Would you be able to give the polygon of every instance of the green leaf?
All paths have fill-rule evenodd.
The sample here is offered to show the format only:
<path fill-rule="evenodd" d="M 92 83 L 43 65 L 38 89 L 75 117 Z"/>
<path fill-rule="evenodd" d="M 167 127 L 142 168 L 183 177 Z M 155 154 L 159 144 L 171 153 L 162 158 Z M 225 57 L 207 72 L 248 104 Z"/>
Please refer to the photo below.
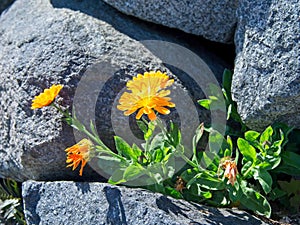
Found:
<path fill-rule="evenodd" d="M 208 99 L 200 99 L 202 100 L 198 100 L 198 104 L 208 110 L 210 110 L 210 107 L 212 100 Z"/>
<path fill-rule="evenodd" d="M 224 98 L 225 97 L 221 96 L 219 98 L 215 96 L 209 96 L 210 101 L 211 99 L 210 110 L 217 110 L 226 111 L 226 107 L 225 103 Z"/>
<path fill-rule="evenodd" d="M 172 122 L 171 123 L 170 128 L 171 128 L 169 133 L 170 133 L 171 136 L 173 141 L 172 145 L 175 147 L 181 142 L 181 134 L 179 129 L 177 125 Z"/>
<path fill-rule="evenodd" d="M 247 161 L 250 161 L 255 162 L 256 160 L 256 150 L 253 146 L 249 144 L 250 143 L 242 138 L 238 138 L 237 143 L 239 149 L 241 153 Z"/>
<path fill-rule="evenodd" d="M 135 144 L 133 144 L 132 147 L 133 152 L 136 157 L 136 158 L 140 157 L 143 153 L 141 149 Z"/>
<path fill-rule="evenodd" d="M 272 189 L 272 183 L 273 183 L 271 175 L 264 169 L 258 167 L 254 169 L 254 174 L 253 176 L 255 180 L 258 180 L 264 191 L 267 195 Z"/>
<path fill-rule="evenodd" d="M 253 142 L 257 140 L 257 139 L 260 135 L 260 133 L 255 131 L 250 130 L 250 131 L 245 132 L 245 139 L 248 141 Z"/>
<path fill-rule="evenodd" d="M 147 125 L 144 121 L 140 120 L 136 120 L 136 122 L 141 131 L 145 134 L 146 134 L 148 130 L 148 126 Z"/>
<path fill-rule="evenodd" d="M 164 157 L 163 150 L 159 149 L 156 149 L 153 153 L 153 154 L 152 158 L 154 162 L 161 162 Z"/>
<path fill-rule="evenodd" d="M 280 138 L 281 139 L 276 141 L 272 144 L 271 148 L 275 149 L 274 150 L 274 155 L 277 156 L 281 153 L 282 148 L 285 138 L 285 137 L 284 133 L 280 130 L 279 129 Z"/>
<path fill-rule="evenodd" d="M 193 148 L 196 149 L 197 144 L 203 135 L 204 131 L 204 123 L 201 123 L 197 128 L 195 132 L 195 134 L 193 138 Z"/>
<path fill-rule="evenodd" d="M 265 157 L 264 161 L 258 165 L 259 167 L 264 169 L 267 170 L 271 170 L 275 168 L 279 165 L 281 161 L 281 157 L 279 156 L 268 156 L 270 157 Z"/>
<path fill-rule="evenodd" d="M 164 137 L 163 133 L 157 133 L 159 134 L 155 135 L 150 144 L 150 148 L 149 150 L 150 152 L 154 152 L 157 149 L 162 149 L 164 146 L 165 137 Z"/>
<path fill-rule="evenodd" d="M 1 215 L 2 213 L 4 218 L 7 222 L 10 219 L 15 218 L 15 216 L 17 212 L 17 208 L 20 204 L 19 200 L 15 198 L 11 199 L 6 199 L 3 201 L 0 200 L 0 209 Z"/>
<path fill-rule="evenodd" d="M 262 146 L 263 144 L 263 146 L 267 144 L 272 142 L 272 138 L 273 130 L 272 126 L 268 126 L 270 127 L 267 127 L 263 133 L 262 133 L 260 137 L 260 142 Z"/>
<path fill-rule="evenodd" d="M 173 188 L 169 187 L 165 187 L 165 193 L 174 198 L 178 199 L 182 198 L 182 194 L 178 191 Z"/>
<path fill-rule="evenodd" d="M 291 179 L 291 181 L 290 182 L 284 181 L 278 181 L 279 185 L 282 189 L 283 190 L 287 193 L 290 198 L 289 201 L 291 206 L 297 211 L 299 211 L 300 199 L 300 180 Z"/>
<path fill-rule="evenodd" d="M 227 93 L 231 93 L 232 76 L 232 72 L 230 70 L 226 69 L 225 69 L 223 73 L 222 81 L 222 85 L 226 92 Z M 231 95 L 232 94 L 228 95 L 231 96 Z"/>
<path fill-rule="evenodd" d="M 288 195 L 295 194 L 299 194 L 300 196 L 300 180 L 291 179 L 290 182 L 286 181 L 280 181 L 279 179 L 278 183 L 282 190 L 286 192 Z"/>
<path fill-rule="evenodd" d="M 183 180 L 188 181 L 195 177 L 196 175 L 196 173 L 197 175 L 199 171 L 195 168 L 191 169 L 188 169 L 183 171 L 180 176 Z"/>
<path fill-rule="evenodd" d="M 115 143 L 116 147 L 117 150 L 119 155 L 123 155 L 124 156 L 128 159 L 133 159 L 131 160 L 137 161 L 138 157 L 128 143 L 120 137 L 118 136 L 114 136 Z"/>
<path fill-rule="evenodd" d="M 213 177 L 206 173 L 199 173 L 187 183 L 187 187 L 192 184 L 195 183 L 199 184 L 200 187 L 210 190 L 221 190 L 225 189 L 225 184 L 221 179 Z"/>
<path fill-rule="evenodd" d="M 210 152 L 217 154 L 221 154 L 223 157 L 223 154 L 226 148 L 228 147 L 227 142 L 222 134 L 221 134 L 217 131 L 216 130 L 212 130 L 209 134 L 209 146 Z"/>
<path fill-rule="evenodd" d="M 274 172 L 280 173 L 284 173 L 289 175 L 298 176 L 300 175 L 300 169 L 299 165 L 300 159 L 300 155 L 293 152 L 287 151 L 285 151 L 280 154 L 282 161 L 281 159 L 281 163 L 276 169 L 275 167 Z"/>
<path fill-rule="evenodd" d="M 148 123 L 148 129 L 146 133 L 144 135 L 144 139 L 147 140 L 151 138 L 153 134 L 153 132 L 155 129 L 155 122 L 152 122 L 152 121 Z"/>
<path fill-rule="evenodd" d="M 175 159 L 174 154 L 169 154 L 169 157 L 167 162 L 163 162 L 165 163 L 165 166 L 166 170 L 167 170 L 165 175 L 169 178 L 172 178 L 174 176 L 175 172 Z"/>
<path fill-rule="evenodd" d="M 204 131 L 204 123 L 201 123 L 197 128 L 195 132 L 195 134 L 192 141 L 193 154 L 192 161 L 197 162 L 198 162 L 197 155 L 197 145 L 199 141 L 203 135 Z"/>
<path fill-rule="evenodd" d="M 236 148 L 235 155 L 235 163 L 238 164 L 239 160 L 240 153 L 239 152 L 238 148 Z"/>
<path fill-rule="evenodd" d="M 230 201 L 226 195 L 224 195 L 224 191 L 215 191 L 212 193 L 212 197 L 211 199 L 207 199 L 206 202 L 211 205 L 217 207 L 224 207 L 229 205 L 230 203 Z"/>
<path fill-rule="evenodd" d="M 253 163 L 254 162 L 248 161 L 243 165 L 243 166 L 241 170 L 241 174 L 246 178 L 248 179 L 249 178 L 253 176 L 253 171 L 254 170 L 250 169 Z"/>
<path fill-rule="evenodd" d="M 220 160 L 218 156 L 216 154 L 209 152 L 205 151 L 207 152 L 203 152 L 202 155 L 201 163 L 204 165 L 201 165 L 205 168 L 210 169 L 212 171 L 217 171 L 217 170 L 219 166 L 219 161 Z M 216 159 L 214 158 L 218 157 L 218 160 L 214 160 Z M 216 161 L 217 161 L 218 161 L 217 163 Z"/>
<path fill-rule="evenodd" d="M 163 147 L 163 150 L 162 148 L 164 158 L 161 160 L 166 161 L 168 161 L 169 157 L 172 155 L 172 151 L 170 150 L 173 148 L 167 147 Z"/>
<path fill-rule="evenodd" d="M 241 184 L 240 186 L 242 190 L 243 194 L 240 199 L 239 199 L 242 205 L 247 208 L 260 215 L 263 215 L 269 218 L 271 215 L 271 207 L 269 203 L 265 197 L 258 192 L 253 189 L 246 186 L 248 184 L 245 182 L 241 182 Z"/>
<path fill-rule="evenodd" d="M 73 120 L 74 119 L 70 117 L 66 117 L 62 119 L 70 126 L 72 126 Z"/>
<path fill-rule="evenodd" d="M 98 162 L 97 161 L 99 168 L 100 168 L 106 173 L 109 175 L 112 175 L 116 170 L 120 169 L 121 165 L 121 160 L 118 158 L 111 156 L 103 155 L 99 155 L 101 156 L 97 156 Z"/>
<path fill-rule="evenodd" d="M 123 176 L 124 180 L 129 181 L 137 178 L 145 174 L 145 170 L 142 165 L 135 163 L 137 164 L 133 164 L 127 167 L 124 172 Z"/>
<path fill-rule="evenodd" d="M 284 139 L 282 146 L 284 146 L 288 143 L 286 142 L 298 142 L 299 140 L 299 134 L 297 134 L 297 130 L 292 130 L 295 128 L 293 127 L 289 127 L 288 125 L 281 123 L 275 123 L 272 125 L 274 132 L 273 137 L 283 139 Z M 282 135 L 281 133 L 285 134 L 283 138 L 280 136 Z M 294 141 L 294 136 L 297 139 L 295 140 Z M 290 141 L 288 140 L 291 139 Z"/>
<path fill-rule="evenodd" d="M 175 148 L 181 141 L 181 133 L 177 125 L 171 122 L 170 127 L 169 135 L 170 133 L 172 140 L 173 143 L 172 144 Z"/>
<path fill-rule="evenodd" d="M 108 181 L 108 183 L 116 185 L 117 184 L 123 183 L 127 181 L 124 178 L 123 180 L 124 169 L 118 169 L 116 170 L 115 170 L 113 174 L 111 176 Z"/>
<path fill-rule="evenodd" d="M 227 142 L 230 152 L 234 151 L 233 150 L 233 143 L 231 138 L 228 134 L 227 138 Z"/>
<path fill-rule="evenodd" d="M 160 163 L 153 163 L 147 167 L 147 171 L 151 173 L 152 175 L 152 179 L 153 177 L 156 181 L 156 183 L 160 184 L 164 181 L 163 174 L 164 172 L 162 167 L 162 163 L 158 162 Z"/>
<path fill-rule="evenodd" d="M 231 155 L 232 155 L 230 150 L 228 149 L 226 149 L 224 153 L 224 157 L 231 157 Z"/>
<path fill-rule="evenodd" d="M 212 197 L 212 193 L 209 191 L 203 191 L 201 188 L 201 187 L 199 183 L 194 183 L 188 186 L 188 194 L 189 194 L 200 197 L 206 199 L 208 199 Z M 192 198 L 191 200 L 193 200 Z"/>
<path fill-rule="evenodd" d="M 225 157 L 231 157 L 232 155 L 232 150 L 233 146 L 232 145 L 232 141 L 230 137 L 228 135 L 227 137 L 227 147 L 224 152 L 223 155 L 223 157 L 221 156 L 222 158 Z"/>
<path fill-rule="evenodd" d="M 163 173 L 155 173 L 154 176 L 155 179 L 157 184 L 162 184 L 163 180 L 164 180 L 161 174 Z"/>
<path fill-rule="evenodd" d="M 71 118 L 68 122 L 70 122 L 72 127 L 82 132 L 83 131 L 86 129 L 85 126 L 81 123 L 80 122 L 77 118 L 75 111 L 75 107 L 73 110 L 73 117 L 68 117 Z"/>
<path fill-rule="evenodd" d="M 227 113 L 226 120 L 229 120 L 232 113 L 232 108 L 233 108 L 232 104 L 229 104 L 227 108 Z"/>
<path fill-rule="evenodd" d="M 274 201 L 288 194 L 286 192 L 282 190 L 277 187 L 276 187 L 272 189 L 269 195 L 270 196 L 268 196 L 271 201 Z"/>
<path fill-rule="evenodd" d="M 250 130 L 250 131 L 245 132 L 244 137 L 245 135 L 245 140 L 247 140 L 249 144 L 250 144 L 255 148 L 261 151 L 264 155 L 266 151 L 262 145 L 259 141 L 259 137 L 261 134 L 255 131 Z"/>
<path fill-rule="evenodd" d="M 231 199 L 232 203 L 234 203 L 238 202 L 241 197 L 242 197 L 243 193 L 239 185 L 239 182 L 235 182 L 234 185 L 235 186 L 229 185 L 228 184 L 227 188 L 229 192 L 229 198 Z"/>

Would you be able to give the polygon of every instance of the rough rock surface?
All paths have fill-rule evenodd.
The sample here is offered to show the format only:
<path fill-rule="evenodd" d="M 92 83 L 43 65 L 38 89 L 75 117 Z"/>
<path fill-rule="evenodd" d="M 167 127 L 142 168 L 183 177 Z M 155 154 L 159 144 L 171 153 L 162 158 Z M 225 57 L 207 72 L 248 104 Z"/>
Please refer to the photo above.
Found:
<path fill-rule="evenodd" d="M 237 57 L 234 71 L 233 84 L 232 88 L 233 96 L 238 105 L 238 110 L 242 118 L 248 126 L 254 129 L 261 130 L 273 122 L 277 121 L 281 121 L 300 128 L 300 41 L 300 27 L 299 22 L 300 8 L 295 6 L 300 4 L 299 0 L 273 1 L 269 0 L 263 1 L 258 1 L 246 0 L 241 2 L 238 11 L 238 25 L 235 38 Z"/>
<path fill-rule="evenodd" d="M 24 202 L 24 208 L 26 221 L 28 225 L 38 224 L 41 225 L 52 225 L 62 224 L 66 225 L 93 224 L 106 224 L 123 225 L 127 224 L 144 225 L 149 225 L 162 224 L 168 225 L 199 224 L 204 225 L 217 224 L 230 225 L 234 224 L 245 225 L 266 225 L 266 223 L 253 216 L 246 212 L 235 209 L 218 209 L 187 202 L 182 200 L 178 200 L 155 193 L 140 189 L 132 189 L 124 187 L 113 186 L 103 183 L 86 183 L 64 182 L 40 182 L 28 181 L 23 183 L 22 193 Z"/>
<path fill-rule="evenodd" d="M 210 40 L 225 43 L 230 43 L 233 41 L 234 31 L 236 24 L 236 19 L 235 12 L 238 5 L 238 0 L 232 0 L 221 1 L 217 0 L 210 1 L 196 0 L 192 1 L 186 0 L 139 0 L 103 0 L 113 6 L 122 12 L 139 18 L 148 21 L 167 26 L 172 28 L 176 28 L 192 34 L 200 35 Z"/>
<path fill-rule="evenodd" d="M 15 0 L 1 0 L 0 3 L 0 14 L 11 4 L 13 4 L 11 3 Z"/>
<path fill-rule="evenodd" d="M 112 138 L 111 123 L 111 109 L 107 107 L 112 104 L 116 95 L 125 84 L 125 80 L 142 71 L 160 69 L 168 71 L 162 64 L 161 60 L 155 56 L 143 45 L 138 41 L 145 40 L 162 40 L 174 42 L 188 47 L 192 46 L 178 33 L 161 32 L 156 25 L 149 25 L 135 19 L 130 19 L 105 3 L 97 0 L 90 1 L 34 0 L 17 0 L 0 18 L 0 147 L 0 176 L 13 178 L 20 181 L 29 179 L 42 180 L 78 179 L 78 173 L 65 168 L 65 148 L 75 144 L 73 130 L 61 121 L 61 116 L 54 109 L 46 108 L 34 111 L 30 109 L 31 101 L 34 96 L 55 83 L 62 83 L 64 87 L 60 94 L 60 101 L 66 108 L 71 105 L 79 81 L 88 68 L 95 63 L 107 60 L 120 69 L 114 74 L 114 79 L 109 80 L 107 89 L 102 90 L 103 97 L 97 99 L 99 111 L 95 112 L 100 133 L 105 140 Z M 215 74 L 221 75 L 227 64 L 218 57 L 205 49 L 197 39 L 193 44 L 193 49 L 210 67 Z M 91 107 L 88 96 L 84 93 L 79 96 L 79 101 L 86 105 L 87 110 Z M 84 173 L 83 179 L 100 179 L 86 167 Z M 124 116 L 114 119 L 117 123 L 124 120 Z M 100 91 L 95 87 L 90 86 L 88 90 Z M 101 69 L 97 73 L 101 79 Z M 90 84 L 98 84 L 91 80 Z"/>

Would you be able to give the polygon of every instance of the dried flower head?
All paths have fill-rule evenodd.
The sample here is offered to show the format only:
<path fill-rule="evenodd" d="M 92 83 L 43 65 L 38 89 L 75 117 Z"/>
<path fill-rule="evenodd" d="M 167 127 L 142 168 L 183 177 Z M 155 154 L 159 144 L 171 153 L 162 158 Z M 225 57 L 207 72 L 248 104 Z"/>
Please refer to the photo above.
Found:
<path fill-rule="evenodd" d="M 42 93 L 37 96 L 36 95 L 32 101 L 31 109 L 35 109 L 44 107 L 49 105 L 53 102 L 55 98 L 63 87 L 63 85 L 59 85 L 61 84 L 57 85 L 52 85 L 49 89 L 45 89 Z"/>
<path fill-rule="evenodd" d="M 80 176 L 82 176 L 83 170 L 84 167 L 91 157 L 91 151 L 93 147 L 93 145 L 91 141 L 87 139 L 84 139 L 82 140 L 76 144 L 66 149 L 67 156 L 66 163 L 68 163 L 70 164 L 66 166 L 68 167 L 72 167 L 72 170 L 75 170 L 81 162 L 81 167 L 79 173 Z"/>
<path fill-rule="evenodd" d="M 156 115 L 154 110 L 162 114 L 168 114 L 171 112 L 165 107 L 175 107 L 174 103 L 170 102 L 171 98 L 167 97 L 170 93 L 170 90 L 164 90 L 168 87 L 173 84 L 174 80 L 169 78 L 166 74 L 159 71 L 150 71 L 143 74 L 139 74 L 130 81 L 127 82 L 127 89 L 132 92 L 124 92 L 121 97 L 119 101 L 120 104 L 117 107 L 119 110 L 124 111 L 124 115 L 128 116 L 138 110 L 136 117 L 136 119 L 140 119 L 143 114 L 146 114 L 151 121 L 156 120 Z"/>
<path fill-rule="evenodd" d="M 222 164 L 223 168 L 224 169 L 225 169 L 224 173 L 224 177 L 228 178 L 228 181 L 233 187 L 236 180 L 236 177 L 238 173 L 237 166 L 235 162 L 231 160 L 224 160 L 226 161 Z"/>
<path fill-rule="evenodd" d="M 186 190 L 186 182 L 181 178 L 183 177 L 177 176 L 176 182 L 175 185 L 175 190 L 176 190 L 182 193 L 185 188 Z"/>

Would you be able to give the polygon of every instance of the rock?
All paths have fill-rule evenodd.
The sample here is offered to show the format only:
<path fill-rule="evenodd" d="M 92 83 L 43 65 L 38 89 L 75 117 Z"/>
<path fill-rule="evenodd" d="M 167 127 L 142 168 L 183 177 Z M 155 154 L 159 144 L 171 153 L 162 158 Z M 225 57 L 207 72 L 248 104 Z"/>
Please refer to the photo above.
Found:
<path fill-rule="evenodd" d="M 140 42 L 144 40 L 153 40 L 159 42 L 167 41 L 188 47 L 193 46 L 193 50 L 205 61 L 205 65 L 199 73 L 185 57 L 182 61 L 185 66 L 197 72 L 205 85 L 205 77 L 212 70 L 215 75 L 221 75 L 224 68 L 228 67 L 227 63 L 206 48 L 197 39 L 189 43 L 182 34 L 165 32 L 157 26 L 151 26 L 137 20 L 128 18 L 103 2 L 96 0 L 91 1 L 33 0 L 17 0 L 0 18 L 0 128 L 0 177 L 9 177 L 21 181 L 30 179 L 43 180 L 79 179 L 78 173 L 65 168 L 65 154 L 64 149 L 76 143 L 78 136 L 71 128 L 61 121 L 62 116 L 52 108 L 47 107 L 40 110 L 30 110 L 32 98 L 56 82 L 65 85 L 58 100 L 67 109 L 75 102 L 81 106 L 75 109 L 81 119 L 88 119 L 86 113 L 93 116 L 99 133 L 105 141 L 112 140 L 114 132 L 112 128 L 112 124 L 123 128 L 128 119 L 121 114 L 111 120 L 112 106 L 115 99 L 127 80 L 139 72 L 160 69 L 171 73 L 171 64 L 164 66 L 161 60 L 152 53 L 146 45 Z M 87 167 L 81 180 L 97 180 L 101 178 Z M 85 73 L 93 74 L 85 87 L 82 81 Z M 194 90 L 194 99 L 199 98 L 204 95 L 199 88 Z M 111 67 L 104 71 L 101 66 L 106 61 Z M 188 80 L 188 76 L 179 71 L 184 85 L 184 80 Z M 111 79 L 106 80 L 104 74 L 110 71 Z M 98 82 L 107 83 L 101 90 Z M 177 89 L 188 92 L 178 88 L 183 86 L 177 82 Z M 175 61 L 177 54 L 172 55 Z M 98 110 L 95 112 L 95 102 Z M 162 53 L 168 53 L 167 49 Z"/>
<path fill-rule="evenodd" d="M 10 5 L 12 4 L 14 0 L 1 0 L 0 5 L 0 14 Z"/>
<path fill-rule="evenodd" d="M 300 48 L 299 36 L 300 30 L 299 22 L 300 8 L 295 6 L 300 4 L 299 0 L 274 1 L 268 0 L 263 2 L 259 1 L 246 0 L 241 2 L 237 13 L 238 17 L 238 24 L 235 39 L 237 56 L 236 56 L 234 73 L 232 91 L 234 100 L 237 102 L 239 113 L 246 124 L 252 129 L 261 130 L 275 121 L 279 121 L 287 123 L 300 129 L 300 113 L 299 109 L 300 97 L 300 56 L 299 52 Z"/>
<path fill-rule="evenodd" d="M 158 193 L 153 193 L 145 190 L 114 186 L 104 183 L 48 182 L 42 182 L 28 181 L 23 183 L 22 189 L 22 193 L 24 204 L 24 210 L 26 221 L 28 225 L 38 224 L 42 225 L 61 224 L 67 225 L 86 224 L 113 224 L 118 225 L 133 224 L 140 225 L 145 224 L 150 225 L 158 224 L 165 225 L 200 224 L 204 225 L 213 224 L 218 224 L 229 225 L 233 224 L 246 225 L 266 225 L 266 223 L 246 212 L 235 209 L 214 208 L 171 198 Z"/>
<path fill-rule="evenodd" d="M 179 29 L 188 33 L 200 35 L 207 39 L 218 42 L 227 43 L 231 43 L 233 40 L 234 32 L 236 24 L 236 18 L 235 14 L 238 4 L 238 0 L 224 1 L 215 0 L 211 1 L 202 1 L 198 0 L 194 1 L 185 0 L 181 1 L 173 0 L 150 0 L 152 1 L 146 0 L 141 1 L 139 0 L 102 0 L 104 1 L 126 14 L 134 16 L 144 20 L 164 25 L 165 26 Z"/>

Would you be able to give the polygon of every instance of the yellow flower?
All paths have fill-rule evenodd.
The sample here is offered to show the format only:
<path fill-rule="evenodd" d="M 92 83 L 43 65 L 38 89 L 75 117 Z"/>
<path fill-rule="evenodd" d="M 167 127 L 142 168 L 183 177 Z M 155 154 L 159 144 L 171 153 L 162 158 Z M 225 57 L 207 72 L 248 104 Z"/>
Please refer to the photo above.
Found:
<path fill-rule="evenodd" d="M 124 111 L 124 115 L 128 116 L 138 110 L 136 117 L 136 119 L 140 119 L 143 114 L 146 114 L 151 121 L 156 119 L 155 111 L 154 113 L 153 109 L 160 113 L 165 115 L 170 113 L 169 109 L 164 107 L 175 107 L 174 103 L 170 102 L 171 98 L 167 97 L 170 93 L 170 90 L 166 90 L 164 89 L 173 84 L 174 80 L 169 78 L 166 74 L 159 71 L 150 71 L 143 74 L 139 74 L 126 84 L 127 88 L 130 92 L 124 92 L 121 97 L 119 101 L 120 104 L 117 107 L 119 110 Z"/>
<path fill-rule="evenodd" d="M 31 109 L 35 109 L 50 105 L 54 100 L 55 98 L 63 87 L 63 85 L 59 85 L 61 84 L 57 85 L 52 85 L 49 89 L 45 89 L 44 92 L 35 97 L 32 101 Z"/>
<path fill-rule="evenodd" d="M 233 187 L 236 180 L 236 177 L 238 173 L 237 166 L 235 162 L 230 160 L 226 160 L 223 164 L 223 168 L 225 169 L 224 176 L 224 177 L 228 178 L 228 181 Z"/>
<path fill-rule="evenodd" d="M 67 167 L 72 167 L 72 170 L 75 170 L 81 162 L 81 167 L 79 173 L 80 177 L 81 175 L 82 177 L 83 169 L 86 164 L 90 159 L 91 152 L 93 145 L 91 141 L 87 139 L 84 139 L 82 140 L 76 144 L 66 149 L 67 157 L 66 162 L 67 164 L 70 163 Z"/>

